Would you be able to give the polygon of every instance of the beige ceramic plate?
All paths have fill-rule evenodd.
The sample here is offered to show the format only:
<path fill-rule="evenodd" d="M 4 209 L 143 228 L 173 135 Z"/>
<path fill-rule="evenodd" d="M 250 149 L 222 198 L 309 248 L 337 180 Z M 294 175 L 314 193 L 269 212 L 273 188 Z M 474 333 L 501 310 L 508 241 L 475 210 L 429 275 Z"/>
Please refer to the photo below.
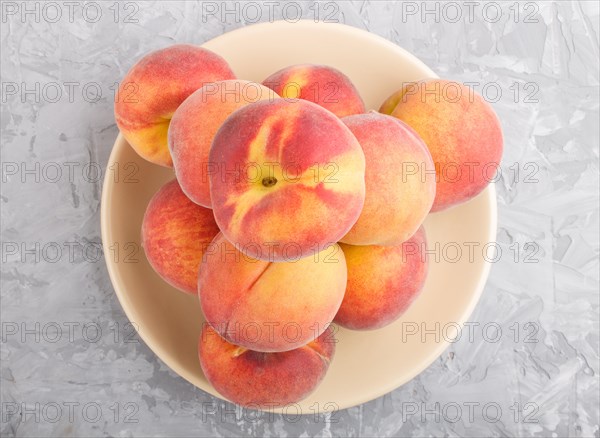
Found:
<path fill-rule="evenodd" d="M 141 223 L 147 202 L 159 187 L 174 176 L 171 171 L 149 163 L 140 158 L 120 135 L 111 154 L 102 194 L 102 235 L 108 269 L 115 291 L 129 319 L 137 326 L 142 339 L 173 370 L 196 386 L 214 395 L 219 396 L 203 375 L 197 357 L 197 343 L 203 320 L 197 298 L 177 291 L 161 280 L 151 269 L 140 246 Z M 462 324 L 471 313 L 483 289 L 490 266 L 480 255 L 471 261 L 464 255 L 458 262 L 432 260 L 430 271 L 424 291 L 404 316 L 393 324 L 377 331 L 357 332 L 339 329 L 336 354 L 327 375 L 317 390 L 299 404 L 303 414 L 347 408 L 370 400 L 389 392 L 413 378 L 435 360 L 447 346 L 455 323 Z M 315 63 L 331 65 L 346 73 L 358 88 L 369 109 L 377 109 L 382 101 L 405 82 L 435 76 L 431 70 L 409 53 L 384 39 L 364 31 L 344 25 L 308 22 L 274 22 L 245 27 L 218 37 L 203 45 L 224 57 L 231 65 L 238 77 L 259 82 L 278 69 L 296 63 Z M 496 204 L 494 187 L 490 186 L 481 195 L 464 205 L 427 217 L 426 228 L 430 247 L 456 241 L 464 249 L 463 242 L 479 242 L 479 248 L 496 238 Z M 439 323 L 440 342 L 431 335 L 422 340 L 420 330 L 434 328 Z M 408 335 L 417 327 L 419 334 Z"/>

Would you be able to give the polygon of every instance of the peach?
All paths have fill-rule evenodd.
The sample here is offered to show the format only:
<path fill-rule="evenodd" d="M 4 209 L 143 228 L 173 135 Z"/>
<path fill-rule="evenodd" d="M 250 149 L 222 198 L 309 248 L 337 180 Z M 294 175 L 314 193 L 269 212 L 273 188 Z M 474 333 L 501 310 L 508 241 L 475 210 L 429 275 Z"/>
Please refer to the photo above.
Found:
<path fill-rule="evenodd" d="M 431 156 L 421 138 L 407 125 L 395 118 L 372 111 L 370 113 L 350 116 L 342 119 L 358 140 L 365 154 L 366 164 L 365 178 L 366 192 L 364 207 L 357 221 L 351 229 L 340 241 L 355 245 L 398 245 L 414 234 L 422 223 L 430 210 L 435 196 L 435 170 Z"/>
<path fill-rule="evenodd" d="M 421 291 L 425 282 L 428 266 L 425 249 L 426 239 L 422 226 L 410 239 L 398 246 L 357 246 L 340 244 L 345 255 L 348 268 L 348 286 L 341 306 L 334 320 L 338 325 L 355 330 L 365 330 L 381 328 L 397 319 L 405 312 Z"/>
<path fill-rule="evenodd" d="M 341 117 L 365 112 L 365 105 L 358 91 L 347 76 L 335 68 L 323 65 L 302 64 L 287 67 L 274 73 L 263 81 L 264 85 L 270 88 L 282 97 L 292 99 L 305 99 L 321 106 Z"/>
<path fill-rule="evenodd" d="M 146 55 L 133 66 L 120 83 L 115 106 L 115 116 L 118 127 L 125 138 L 140 156 L 151 162 L 168 167 L 172 167 L 172 161 L 167 144 L 167 132 L 172 115 L 180 104 L 195 91 L 210 82 L 236 78 L 225 59 L 206 49 L 197 46 L 181 44 L 171 46 Z"/>
<path fill-rule="evenodd" d="M 249 349 L 266 352 L 288 351 L 306 344 L 321 334 L 333 319 L 343 299 L 347 278 L 345 259 L 338 245 L 334 244 L 313 256 L 291 262 L 268 262 L 249 258 L 238 250 L 220 233 L 206 250 L 199 272 L 198 287 L 201 307 L 206 319 L 220 335 L 230 342 Z"/>
<path fill-rule="evenodd" d="M 250 103 L 266 99 L 272 100 L 278 97 L 273 91 L 259 84 L 248 81 L 238 80 L 228 80 L 208 84 L 195 92 L 184 101 L 175 112 L 171 121 L 168 134 L 168 141 L 176 175 L 183 190 L 191 200 L 202 206 L 211 207 L 208 173 L 211 171 L 208 161 L 211 144 L 216 133 L 228 116 L 236 110 Z"/>
<path fill-rule="evenodd" d="M 380 111 L 393 116 L 407 123 L 418 133 L 427 145 L 436 167 L 437 177 L 437 189 L 432 211 L 440 211 L 467 201 L 481 192 L 494 177 L 502 156 L 503 146 L 503 138 L 500 123 L 493 109 L 481 96 L 462 84 L 445 80 L 432 79 L 420 82 L 408 84 L 388 98 L 381 106 Z"/>
<path fill-rule="evenodd" d="M 199 358 L 204 375 L 217 391 L 231 401 L 241 406 L 258 409 L 269 409 L 297 402 L 309 395 L 318 385 L 325 375 L 335 352 L 335 338 L 330 327 L 321 336 L 306 345 L 290 351 L 273 353 L 257 352 L 231 344 L 217 334 L 209 325 L 205 323 L 199 342 Z"/>
<path fill-rule="evenodd" d="M 347 233 L 360 215 L 365 195 L 365 157 L 358 142 L 350 130 L 332 113 L 310 102 L 302 100 L 290 102 L 280 98 L 273 101 L 260 101 L 239 109 L 228 118 L 216 134 L 209 156 L 209 161 L 217 170 L 209 175 L 212 205 L 216 220 L 224 236 L 250 257 L 271 261 L 288 260 L 293 252 L 300 259 L 337 241 Z"/>
<path fill-rule="evenodd" d="M 219 231 L 211 210 L 200 206 L 189 200 L 183 192 L 175 179 L 166 184 L 153 196 L 148 205 L 143 219 L 142 230 L 142 245 L 149 263 L 158 274 L 169 284 L 185 292 L 193 294 L 197 293 L 197 283 L 198 271 L 204 251 Z"/>

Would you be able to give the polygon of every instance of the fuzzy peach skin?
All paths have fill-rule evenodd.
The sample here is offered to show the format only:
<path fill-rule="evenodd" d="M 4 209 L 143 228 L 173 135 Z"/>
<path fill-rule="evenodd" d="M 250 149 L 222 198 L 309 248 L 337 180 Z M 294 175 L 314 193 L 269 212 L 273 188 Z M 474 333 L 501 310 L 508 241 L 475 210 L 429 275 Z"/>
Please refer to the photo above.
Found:
<path fill-rule="evenodd" d="M 176 180 L 172 180 L 163 186 L 153 197 L 148 204 L 144 217 L 142 227 L 142 243 L 147 259 L 155 271 L 166 281 L 173 286 L 185 292 L 193 294 L 197 293 L 197 283 L 198 271 L 204 251 L 208 245 L 219 232 L 211 210 L 200 206 L 190 201 L 181 189 Z"/>
<path fill-rule="evenodd" d="M 184 101 L 175 112 L 171 121 L 168 134 L 168 142 L 177 178 L 182 188 L 191 200 L 205 207 L 211 207 L 208 173 L 213 170 L 208 161 L 211 144 L 216 133 L 226 118 L 236 110 L 248 104 L 263 100 L 273 100 L 278 97 L 276 93 L 260 84 L 242 80 L 228 80 L 208 84 L 195 92 Z"/>
<path fill-rule="evenodd" d="M 199 358 L 204 375 L 217 391 L 232 402 L 242 406 L 258 409 L 267 409 L 297 402 L 308 396 L 319 384 L 325 375 L 335 352 L 336 340 L 330 327 L 322 335 L 306 345 L 290 351 L 273 353 L 257 352 L 237 346 L 226 341 L 209 325 L 205 323 L 199 342 Z"/>
<path fill-rule="evenodd" d="M 406 124 L 393 117 L 372 111 L 366 114 L 349 116 L 342 119 L 359 141 L 366 158 L 366 194 L 364 207 L 357 221 L 351 229 L 340 241 L 355 245 L 399 245 L 415 233 L 429 212 L 434 201 L 436 184 L 434 165 L 430 154 L 420 137 Z"/>
<path fill-rule="evenodd" d="M 500 122 L 491 106 L 478 94 L 462 84 L 445 80 L 436 79 L 408 84 L 388 98 L 381 106 L 380 112 L 391 115 L 407 123 L 418 133 L 427 145 L 435 163 L 437 175 L 437 189 L 432 211 L 440 211 L 467 201 L 481 192 L 494 177 L 502 156 L 503 148 L 503 137 Z"/>
<path fill-rule="evenodd" d="M 347 278 L 345 258 L 337 243 L 312 256 L 289 262 L 269 262 L 252 259 L 237 250 L 220 233 L 205 251 L 198 278 L 198 288 L 201 307 L 207 321 L 229 342 L 257 351 L 270 352 L 286 351 L 305 345 L 323 332 L 334 317 L 343 299 Z"/>
<path fill-rule="evenodd" d="M 263 81 L 264 85 L 270 88 L 282 97 L 290 99 L 304 99 L 320 105 L 340 117 L 361 113 L 365 113 L 365 105 L 358 91 L 347 76 L 335 68 L 323 65 L 302 64 L 287 67 L 274 73 Z"/>
<path fill-rule="evenodd" d="M 425 249 L 426 238 L 423 226 L 410 239 L 397 246 L 357 246 L 341 244 L 348 265 L 348 285 L 344 299 L 334 321 L 344 327 L 356 330 L 366 330 L 384 327 L 399 318 L 408 308 L 422 290 L 427 275 L 428 265 Z"/>
<path fill-rule="evenodd" d="M 220 128 L 212 144 L 209 160 L 219 171 L 210 174 L 210 190 L 213 209 L 217 223 L 224 235 L 242 251 L 253 258 L 271 261 L 289 260 L 293 253 L 298 258 L 307 256 L 336 242 L 348 232 L 357 219 L 363 206 L 365 194 L 365 159 L 360 145 L 350 130 L 330 112 L 310 102 L 301 100 L 290 102 L 283 99 L 263 101 L 248 105 L 234 112 Z"/>
<path fill-rule="evenodd" d="M 180 44 L 149 53 L 137 62 L 121 81 L 115 105 L 115 117 L 118 127 L 125 138 L 140 156 L 153 163 L 168 167 L 173 166 L 167 143 L 167 132 L 172 115 L 180 104 L 195 91 L 210 82 L 236 78 L 225 59 L 206 49 L 197 46 Z"/>

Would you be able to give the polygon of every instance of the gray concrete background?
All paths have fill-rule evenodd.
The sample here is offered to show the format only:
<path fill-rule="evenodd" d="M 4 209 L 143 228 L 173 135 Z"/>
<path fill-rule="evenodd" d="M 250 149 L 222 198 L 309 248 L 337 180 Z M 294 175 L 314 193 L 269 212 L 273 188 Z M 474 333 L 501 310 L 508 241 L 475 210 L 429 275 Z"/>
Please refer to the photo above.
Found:
<path fill-rule="evenodd" d="M 299 9 L 303 18 L 325 18 L 374 32 L 409 50 L 444 77 L 471 83 L 492 102 L 502 121 L 505 135 L 505 153 L 498 188 L 499 214 L 498 241 L 504 254 L 495 265 L 481 300 L 470 320 L 473 336 L 464 336 L 412 382 L 374 401 L 328 416 L 263 415 L 236 409 L 193 387 L 168 369 L 132 331 L 115 296 L 99 248 L 100 179 L 117 132 L 112 113 L 114 85 L 143 53 L 175 43 L 199 43 L 255 20 L 256 8 L 230 2 L 58 2 L 53 5 L 2 1 L 2 79 L 1 149 L 2 161 L 2 269 L 0 368 L 2 413 L 1 436 L 470 436 L 599 437 L 598 287 L 599 10 L 597 1 L 440 3 L 365 1 L 339 2 L 275 2 L 259 5 L 260 21 L 295 18 Z"/>

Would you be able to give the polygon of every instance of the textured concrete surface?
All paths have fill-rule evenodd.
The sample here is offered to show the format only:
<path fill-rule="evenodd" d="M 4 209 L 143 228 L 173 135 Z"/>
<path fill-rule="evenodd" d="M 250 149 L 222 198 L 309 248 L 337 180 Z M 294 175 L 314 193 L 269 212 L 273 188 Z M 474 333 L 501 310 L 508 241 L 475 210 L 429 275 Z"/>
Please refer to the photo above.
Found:
<path fill-rule="evenodd" d="M 411 51 L 442 76 L 471 83 L 492 102 L 502 121 L 506 140 L 501 178 L 498 182 L 499 226 L 498 238 L 503 254 L 495 264 L 481 301 L 470 319 L 473 336 L 464 336 L 413 381 L 377 400 L 327 416 L 263 415 L 236 409 L 196 389 L 168 369 L 132 331 L 113 292 L 101 254 L 99 224 L 101 179 L 117 131 L 111 110 L 115 84 L 142 53 L 177 42 L 199 43 L 256 20 L 257 8 L 229 2 L 122 2 L 59 2 L 53 4 L 2 2 L 2 135 L 2 214 L 1 377 L 1 436 L 475 436 L 599 437 L 598 287 L 599 5 L 594 1 L 441 3 L 365 1 L 341 2 L 275 2 L 259 5 L 259 21 L 296 17 L 328 19 L 369 30 Z"/>

